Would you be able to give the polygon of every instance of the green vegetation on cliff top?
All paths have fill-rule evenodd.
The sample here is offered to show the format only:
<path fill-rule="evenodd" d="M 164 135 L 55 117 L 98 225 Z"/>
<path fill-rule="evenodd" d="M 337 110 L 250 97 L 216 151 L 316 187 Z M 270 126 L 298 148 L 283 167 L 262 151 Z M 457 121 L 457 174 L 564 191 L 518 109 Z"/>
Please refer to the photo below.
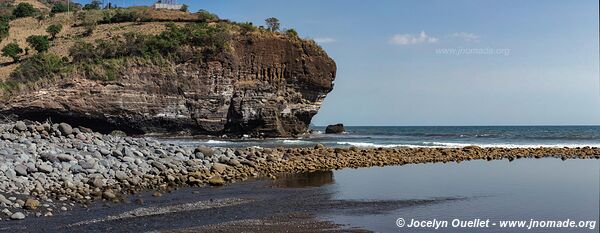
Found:
<path fill-rule="evenodd" d="M 11 21 L 26 17 L 34 18 L 41 22 L 58 17 L 62 14 L 69 20 L 66 24 L 53 23 L 45 29 L 46 34 L 29 35 L 25 38 L 26 44 L 19 44 L 16 39 L 2 47 L 2 55 L 12 59 L 12 63 L 2 65 L 16 65 L 8 77 L 0 81 L 0 94 L 9 95 L 19 91 L 37 87 L 58 77 L 67 77 L 71 74 L 78 73 L 89 79 L 110 81 L 118 79 L 120 70 L 129 60 L 154 64 L 167 61 L 176 62 L 209 57 L 230 49 L 230 42 L 234 37 L 252 34 L 263 36 L 282 36 L 299 41 L 298 33 L 293 28 L 281 32 L 279 20 L 275 18 L 266 19 L 266 27 L 256 27 L 250 23 L 238 23 L 220 19 L 212 13 L 202 10 L 196 13 L 150 9 L 146 7 L 136 7 L 112 9 L 100 9 L 96 2 L 83 6 L 75 5 L 69 9 L 63 4 L 48 5 L 48 9 L 38 9 L 27 3 L 21 3 L 16 6 L 9 4 L 0 5 L 0 42 L 10 35 Z M 124 30 L 120 33 L 101 35 L 97 28 L 102 25 L 112 25 Z M 147 33 L 143 29 L 144 23 L 160 23 L 164 29 L 153 33 Z M 59 46 L 68 44 L 68 54 L 56 54 L 51 51 L 52 46 Z M 127 30 L 137 26 L 143 27 L 141 31 Z M 184 51 L 194 47 L 192 57 Z M 65 34 L 61 38 L 60 33 Z"/>

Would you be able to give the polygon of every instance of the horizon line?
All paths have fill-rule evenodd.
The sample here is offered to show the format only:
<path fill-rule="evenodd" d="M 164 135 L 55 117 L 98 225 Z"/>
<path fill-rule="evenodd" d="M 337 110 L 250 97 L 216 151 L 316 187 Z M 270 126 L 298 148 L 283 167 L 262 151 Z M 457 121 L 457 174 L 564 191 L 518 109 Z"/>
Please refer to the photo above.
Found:
<path fill-rule="evenodd" d="M 522 124 L 517 124 L 513 125 L 508 124 L 504 125 L 344 125 L 344 127 L 530 127 L 534 126 L 538 127 L 551 126 L 555 127 L 557 126 L 564 127 L 583 126 L 587 126 L 600 127 L 600 124 L 558 124 L 554 125 L 546 124 L 540 124 L 538 125 L 534 124 L 530 125 Z M 327 125 L 313 125 L 310 127 L 327 127 Z"/>

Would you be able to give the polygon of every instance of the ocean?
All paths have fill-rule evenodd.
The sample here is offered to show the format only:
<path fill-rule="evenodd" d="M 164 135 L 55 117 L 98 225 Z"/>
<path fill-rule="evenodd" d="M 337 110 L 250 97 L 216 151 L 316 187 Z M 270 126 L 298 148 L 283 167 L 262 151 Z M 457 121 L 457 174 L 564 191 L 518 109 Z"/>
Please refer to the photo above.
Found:
<path fill-rule="evenodd" d="M 202 145 L 217 147 L 308 147 L 320 144 L 330 147 L 383 147 L 387 148 L 402 147 L 416 147 L 449 148 L 463 147 L 473 145 L 483 147 L 529 148 L 540 147 L 600 147 L 600 126 L 461 126 L 401 127 L 397 126 L 387 127 L 379 126 L 375 127 L 361 126 L 359 127 L 346 127 L 347 133 L 339 135 L 332 135 L 324 134 L 325 127 L 313 127 L 313 133 L 306 137 L 300 138 L 260 139 L 238 139 L 234 140 L 220 139 L 203 140 L 191 139 L 162 139 L 166 141 L 179 144 Z"/>

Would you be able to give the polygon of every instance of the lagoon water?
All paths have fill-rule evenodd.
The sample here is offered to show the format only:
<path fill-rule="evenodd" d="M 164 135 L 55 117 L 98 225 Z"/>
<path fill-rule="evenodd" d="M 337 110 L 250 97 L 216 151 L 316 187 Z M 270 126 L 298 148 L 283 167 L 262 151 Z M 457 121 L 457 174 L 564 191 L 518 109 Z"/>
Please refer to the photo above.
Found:
<path fill-rule="evenodd" d="M 334 199 L 371 201 L 378 200 L 443 200 L 429 204 L 409 206 L 390 211 L 357 211 L 349 213 L 333 211 L 321 214 L 321 218 L 352 227 L 358 227 L 379 232 L 598 232 L 600 204 L 600 160 L 573 160 L 563 161 L 556 159 L 527 159 L 512 161 L 472 161 L 460 163 L 407 165 L 397 167 L 350 169 L 333 172 L 333 182 L 322 187 L 332 194 Z M 490 225 L 505 220 L 556 220 L 595 221 L 595 229 L 585 228 L 536 228 L 529 230 L 525 228 L 502 228 Z M 412 219 L 421 221 L 430 220 L 449 221 L 449 227 L 436 230 L 429 228 L 399 228 L 396 224 L 397 218 L 404 218 L 407 223 Z M 469 220 L 478 219 L 491 220 L 489 228 L 451 228 L 452 219 Z"/>
<path fill-rule="evenodd" d="M 521 159 L 512 161 L 472 161 L 457 163 L 424 164 L 317 172 L 293 175 L 282 175 L 276 180 L 257 180 L 239 183 L 217 188 L 184 188 L 153 198 L 153 191 L 132 195 L 123 203 L 97 203 L 87 208 L 75 208 L 71 211 L 57 214 L 51 218 L 27 218 L 25 222 L 3 221 L 0 225 L 0 232 L 214 232 L 210 230 L 200 231 L 205 227 L 218 224 L 223 232 L 239 232 L 241 227 L 254 227 L 262 219 L 272 219 L 270 227 L 260 232 L 280 232 L 291 227 L 301 233 L 315 225 L 330 227 L 329 221 L 338 224 L 344 229 L 355 229 L 379 232 L 505 232 L 598 232 L 600 188 L 600 160 Z M 584 228 L 535 228 L 530 230 L 522 228 L 500 228 L 494 225 L 487 228 L 400 228 L 395 225 L 397 218 L 441 221 L 482 219 L 497 223 L 502 220 L 555 220 L 595 221 L 594 229 Z M 247 201 L 240 204 L 207 209 L 197 203 L 209 204 L 232 199 Z M 127 214 L 135 210 L 145 210 L 134 212 L 150 214 L 140 216 Z M 138 199 L 143 201 L 143 205 L 136 203 Z M 164 213 L 158 210 L 174 211 Z M 180 206 L 193 207 L 187 209 Z"/>
<path fill-rule="evenodd" d="M 471 161 L 459 163 L 409 165 L 383 168 L 346 169 L 329 174 L 305 176 L 301 183 L 318 185 L 335 200 L 379 203 L 405 201 L 424 200 L 430 204 L 410 205 L 392 210 L 360 209 L 353 211 L 324 211 L 319 214 L 320 218 L 344 225 L 381 232 L 598 232 L 600 205 L 600 160 L 525 159 L 513 161 Z M 476 145 L 482 147 L 532 148 L 537 147 L 600 147 L 600 126 L 498 126 L 454 127 L 347 127 L 348 134 L 336 135 L 324 135 L 324 127 L 316 127 L 309 137 L 293 139 L 274 139 L 258 140 L 252 139 L 230 140 L 223 139 L 203 140 L 171 140 L 175 143 L 228 147 L 312 147 L 318 143 L 330 147 L 426 147 L 443 148 Z M 407 224 L 413 219 L 421 221 L 438 220 L 452 222 L 455 218 L 466 221 L 476 219 L 487 220 L 498 225 L 487 228 L 455 228 L 449 227 L 436 230 L 429 228 L 399 228 L 396 224 L 397 218 L 404 218 Z M 544 221 L 595 221 L 594 230 L 589 226 L 581 228 L 499 228 L 500 221 L 511 220 L 530 221 L 530 219 Z"/>

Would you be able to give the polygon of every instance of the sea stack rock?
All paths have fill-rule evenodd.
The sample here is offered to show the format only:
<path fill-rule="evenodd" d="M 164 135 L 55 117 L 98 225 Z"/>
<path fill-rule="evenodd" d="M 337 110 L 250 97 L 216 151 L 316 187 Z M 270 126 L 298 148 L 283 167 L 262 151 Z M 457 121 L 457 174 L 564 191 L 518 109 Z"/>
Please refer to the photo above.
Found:
<path fill-rule="evenodd" d="M 158 65 L 136 62 L 132 59 L 122 65 L 115 80 L 98 80 L 86 76 L 86 72 L 76 72 L 35 89 L 24 91 L 0 102 L 0 115 L 15 115 L 19 119 L 27 119 L 41 121 L 48 119 L 85 127 L 104 133 L 109 133 L 113 130 L 120 130 L 130 135 L 136 135 L 152 133 L 165 134 L 220 135 L 264 137 L 285 137 L 302 135 L 308 132 L 309 124 L 320 108 L 322 102 L 328 93 L 333 90 L 333 84 L 336 74 L 336 63 L 315 42 L 281 35 L 266 36 L 250 34 L 234 36 L 230 42 L 231 49 L 208 56 L 193 55 L 196 50 L 180 51 L 195 59 L 171 61 Z"/>
<path fill-rule="evenodd" d="M 336 125 L 331 125 L 327 126 L 326 130 L 326 134 L 341 134 L 346 132 L 346 131 L 343 124 L 334 124 Z"/>

